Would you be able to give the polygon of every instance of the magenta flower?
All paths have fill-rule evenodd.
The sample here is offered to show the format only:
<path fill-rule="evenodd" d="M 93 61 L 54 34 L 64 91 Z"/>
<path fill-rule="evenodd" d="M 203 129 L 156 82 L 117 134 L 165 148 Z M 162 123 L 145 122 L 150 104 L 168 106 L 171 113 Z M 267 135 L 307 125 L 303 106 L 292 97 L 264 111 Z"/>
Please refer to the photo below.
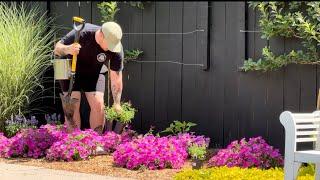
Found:
<path fill-rule="evenodd" d="M 208 165 L 211 166 L 226 166 L 230 167 L 237 166 L 245 168 L 256 167 L 263 169 L 267 169 L 273 167 L 283 166 L 283 158 L 279 152 L 279 150 L 274 148 L 266 143 L 260 136 L 255 138 L 249 138 L 249 141 L 246 141 L 244 138 L 239 141 L 234 141 L 229 144 L 226 149 L 222 149 L 214 156 L 210 159 Z"/>

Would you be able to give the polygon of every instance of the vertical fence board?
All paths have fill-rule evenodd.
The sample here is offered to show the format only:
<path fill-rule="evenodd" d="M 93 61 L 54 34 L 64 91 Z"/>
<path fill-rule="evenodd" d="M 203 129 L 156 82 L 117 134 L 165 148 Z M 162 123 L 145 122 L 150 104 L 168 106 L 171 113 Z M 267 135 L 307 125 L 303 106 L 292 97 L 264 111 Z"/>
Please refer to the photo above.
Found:
<path fill-rule="evenodd" d="M 211 123 L 208 116 L 211 109 L 210 104 L 209 106 L 210 101 L 208 97 L 211 92 L 211 88 L 209 79 L 211 78 L 208 71 L 203 71 L 201 66 L 192 65 L 190 66 L 182 66 L 182 120 L 194 122 L 198 125 L 193 130 L 197 133 L 201 133 L 204 131 L 209 134 L 213 128 L 207 125 Z M 183 63 L 192 64 L 205 64 L 207 60 L 207 44 L 208 18 L 207 20 L 208 12 L 208 2 L 185 2 L 183 14 L 184 14 L 183 27 L 184 32 L 191 32 L 197 30 L 204 30 L 204 31 L 186 35 L 183 36 Z"/>
<path fill-rule="evenodd" d="M 154 100 L 155 96 L 154 92 L 155 82 L 155 73 L 156 63 L 141 63 L 141 79 L 142 83 L 140 87 L 140 91 L 141 103 L 139 111 L 141 112 L 142 131 L 145 132 L 153 125 L 155 117 L 154 118 L 155 108 L 155 102 Z M 155 3 L 150 3 L 152 4 L 147 5 L 143 11 L 142 32 L 147 33 L 151 33 L 155 32 L 155 9 L 156 11 Z M 142 35 L 142 47 L 143 55 L 141 60 L 146 61 L 155 61 L 155 39 L 156 37 L 153 33 L 148 35 Z"/>
<path fill-rule="evenodd" d="M 92 23 L 92 12 L 91 3 L 94 3 L 90 1 L 80 1 L 78 2 L 79 10 L 79 16 L 83 18 L 88 23 Z M 96 24 L 98 25 L 102 24 L 100 23 Z"/>
<path fill-rule="evenodd" d="M 132 105 L 139 110 L 141 102 L 140 101 L 140 91 L 142 86 L 141 75 L 141 64 L 134 62 L 130 62 L 125 65 L 125 68 L 123 74 L 123 81 L 124 87 L 123 92 L 123 96 L 122 101 L 131 101 Z M 127 20 L 129 23 L 129 29 L 126 33 L 138 33 L 142 32 L 142 25 L 143 23 L 142 10 L 135 7 L 131 7 L 128 3 L 122 5 L 122 9 L 127 8 L 127 11 L 124 10 L 126 15 Z M 130 40 L 127 47 L 124 47 L 124 50 L 141 49 L 142 45 L 142 35 L 136 34 L 124 34 L 124 36 L 129 36 Z M 141 112 L 138 110 L 133 121 L 134 128 L 141 129 Z"/>
<path fill-rule="evenodd" d="M 239 76 L 238 71 L 239 59 L 243 58 L 242 53 L 244 54 L 244 52 L 239 52 L 238 49 L 240 44 L 238 42 L 242 40 L 241 36 L 244 35 L 239 33 L 239 29 L 244 27 L 244 2 L 226 2 L 226 37 L 225 42 L 227 45 L 224 56 L 224 76 L 225 80 L 224 89 L 224 120 L 224 144 L 228 144 L 232 141 L 239 138 L 238 122 L 237 103 L 238 96 Z M 243 43 L 244 45 L 244 38 Z"/>
<path fill-rule="evenodd" d="M 227 46 L 225 42 L 226 32 L 225 26 L 226 16 L 225 17 L 226 11 L 226 2 L 212 2 L 212 27 L 211 32 L 212 36 L 210 51 L 211 57 L 210 62 L 212 65 L 210 68 L 212 79 L 211 83 L 212 83 L 211 101 L 210 105 L 212 109 L 209 117 L 212 122 L 213 120 L 213 128 L 212 137 L 216 146 L 223 146 L 224 138 L 224 134 L 223 130 L 224 124 L 223 118 L 224 118 L 223 108 L 224 104 L 224 69 L 223 71 L 224 63 L 224 56 Z"/>

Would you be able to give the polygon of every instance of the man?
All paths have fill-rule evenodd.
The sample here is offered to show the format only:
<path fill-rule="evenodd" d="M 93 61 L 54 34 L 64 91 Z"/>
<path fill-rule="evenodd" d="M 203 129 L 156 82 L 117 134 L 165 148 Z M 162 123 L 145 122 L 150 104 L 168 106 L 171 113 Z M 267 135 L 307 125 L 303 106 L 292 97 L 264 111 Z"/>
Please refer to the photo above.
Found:
<path fill-rule="evenodd" d="M 74 85 L 73 86 L 71 97 L 80 100 L 76 103 L 73 120 L 77 127 L 80 128 L 80 114 L 79 109 L 81 96 L 80 91 L 84 91 L 91 109 L 90 116 L 90 128 L 101 134 L 103 130 L 105 117 L 104 110 L 105 75 L 108 69 L 107 67 L 110 63 L 110 73 L 109 71 L 111 85 L 111 89 L 114 101 L 113 106 L 119 114 L 121 111 L 120 103 L 123 84 L 122 80 L 123 60 L 124 56 L 123 52 L 123 48 L 121 43 L 122 33 L 121 27 L 116 22 L 105 22 L 102 26 L 86 23 L 84 28 L 80 33 L 79 43 L 74 43 L 75 35 L 75 30 L 71 31 L 60 40 L 55 46 L 54 53 L 59 56 L 65 56 L 71 59 L 73 54 L 77 54 L 77 61 Z M 69 87 L 69 80 L 61 80 L 60 84 L 64 95 L 66 95 Z M 65 121 L 68 127 L 70 127 L 70 123 Z"/>

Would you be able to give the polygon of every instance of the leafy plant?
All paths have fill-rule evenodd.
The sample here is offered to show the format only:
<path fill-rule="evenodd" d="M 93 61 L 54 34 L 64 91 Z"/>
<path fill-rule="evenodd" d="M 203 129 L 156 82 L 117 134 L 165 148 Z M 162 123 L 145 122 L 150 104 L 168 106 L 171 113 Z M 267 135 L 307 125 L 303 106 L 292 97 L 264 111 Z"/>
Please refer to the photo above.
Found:
<path fill-rule="evenodd" d="M 105 111 L 108 122 L 109 121 L 115 120 L 123 123 L 126 124 L 130 123 L 134 117 L 135 113 L 137 110 L 134 108 L 133 108 L 131 103 L 129 102 L 124 102 L 126 103 L 121 103 L 122 112 L 121 113 L 117 113 L 113 106 L 111 107 L 107 107 L 106 105 Z"/>
<path fill-rule="evenodd" d="M 100 10 L 101 16 L 102 14 L 102 19 L 101 21 L 102 23 L 110 21 L 116 21 L 115 18 L 116 13 L 120 10 L 117 6 L 117 2 L 113 1 L 108 1 L 110 2 L 102 2 L 97 4 L 97 6 Z"/>
<path fill-rule="evenodd" d="M 128 4 L 129 2 L 130 6 L 139 8 L 140 9 L 144 9 L 144 2 L 138 1 L 129 1 Z M 127 3 L 125 0 L 124 3 Z M 149 2 L 151 1 L 146 1 Z"/>
<path fill-rule="evenodd" d="M 189 154 L 192 158 L 193 159 L 205 160 L 206 154 L 206 146 L 204 145 L 200 146 L 196 144 L 191 144 L 193 145 L 189 146 L 188 151 Z"/>
<path fill-rule="evenodd" d="M 139 56 L 143 54 L 143 51 L 141 51 L 138 49 L 135 50 L 135 49 L 131 50 L 125 50 L 125 56 L 124 61 L 127 62 L 131 60 L 137 59 Z"/>
<path fill-rule="evenodd" d="M 5 123 L 5 133 L 7 137 L 12 137 L 16 135 L 21 129 L 32 128 L 37 128 L 38 121 L 36 120 L 35 116 L 31 116 L 31 118 L 29 119 L 27 119 L 21 115 L 16 115 L 15 117 L 11 116 L 11 119 L 7 120 Z"/>
<path fill-rule="evenodd" d="M 264 56 L 256 61 L 250 58 L 244 62 L 244 65 L 240 69 L 244 71 L 263 71 L 276 70 L 289 64 L 320 64 L 320 58 L 318 48 L 320 44 L 320 2 L 312 1 L 300 1 L 302 2 L 295 1 L 285 2 L 277 1 L 269 2 L 249 2 L 249 7 L 251 7 L 258 10 L 260 14 L 259 24 L 262 34 L 261 38 L 269 40 L 271 38 L 277 36 L 287 38 L 295 38 L 301 41 L 303 47 L 302 50 L 293 50 L 289 53 L 282 54 L 277 56 L 272 53 L 269 46 L 264 47 L 262 54 Z"/>
<path fill-rule="evenodd" d="M 284 179 L 284 175 L 283 168 L 271 168 L 267 170 L 263 170 L 258 168 L 245 168 L 235 167 L 229 168 L 225 166 L 224 167 L 202 168 L 204 169 L 195 170 L 189 169 L 185 169 L 177 173 L 174 177 L 175 180 L 196 179 L 214 180 L 219 179 L 219 180 L 242 179 L 258 179 L 265 180 L 263 179 L 276 180 L 282 180 Z M 312 180 L 315 178 L 313 175 L 307 174 L 305 175 L 299 174 L 297 178 L 297 180 Z"/>
<path fill-rule="evenodd" d="M 196 179 L 198 180 L 202 179 L 209 180 L 221 180 L 240 179 L 244 180 L 245 178 L 246 180 L 253 179 L 259 179 L 263 180 L 267 179 L 271 180 L 283 180 L 284 178 L 283 168 L 274 168 L 266 170 L 262 170 L 257 168 L 246 168 L 234 167 L 230 168 L 226 167 L 215 167 L 213 168 L 203 168 L 198 170 L 186 169 L 183 170 L 179 172 L 175 175 L 173 179 L 176 180 Z M 310 177 L 302 176 L 304 178 L 308 178 Z M 300 176 L 298 179 L 299 180 Z"/>
<path fill-rule="evenodd" d="M 0 128 L 4 128 L 5 120 L 10 119 L 11 115 L 22 114 L 28 114 L 35 110 L 39 110 L 41 107 L 32 108 L 29 104 L 34 104 L 43 97 L 42 92 L 46 90 L 42 85 L 44 78 L 42 77 L 47 68 L 51 65 L 49 60 L 52 46 L 53 46 L 53 36 L 54 28 L 49 28 L 49 27 L 53 19 L 47 17 L 46 14 L 40 14 L 40 9 L 38 5 L 27 8 L 26 3 L 6 2 L 0 2 L 0 71 Z"/>
<path fill-rule="evenodd" d="M 190 122 L 186 122 L 184 121 L 182 122 L 175 120 L 174 119 L 173 123 L 169 124 L 171 125 L 163 131 L 160 132 L 163 133 L 170 133 L 176 135 L 180 133 L 184 133 L 190 131 L 190 128 L 197 125 L 197 124 Z"/>
<path fill-rule="evenodd" d="M 315 173 L 315 164 L 313 163 L 305 163 L 307 164 L 303 165 L 299 168 L 298 175 L 301 176 L 311 175 L 312 177 Z"/>

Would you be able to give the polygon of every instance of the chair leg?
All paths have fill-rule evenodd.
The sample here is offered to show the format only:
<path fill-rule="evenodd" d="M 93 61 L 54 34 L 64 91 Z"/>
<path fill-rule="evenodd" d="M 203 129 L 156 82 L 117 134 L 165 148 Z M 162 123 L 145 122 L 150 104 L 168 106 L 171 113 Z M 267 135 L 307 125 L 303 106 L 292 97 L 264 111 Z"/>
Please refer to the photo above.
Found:
<path fill-rule="evenodd" d="M 293 161 L 288 161 L 288 159 L 285 159 L 284 168 L 284 179 L 287 180 L 295 180 L 295 165 Z"/>
<path fill-rule="evenodd" d="M 320 163 L 316 163 L 315 166 L 315 178 L 316 180 L 320 180 Z"/>

